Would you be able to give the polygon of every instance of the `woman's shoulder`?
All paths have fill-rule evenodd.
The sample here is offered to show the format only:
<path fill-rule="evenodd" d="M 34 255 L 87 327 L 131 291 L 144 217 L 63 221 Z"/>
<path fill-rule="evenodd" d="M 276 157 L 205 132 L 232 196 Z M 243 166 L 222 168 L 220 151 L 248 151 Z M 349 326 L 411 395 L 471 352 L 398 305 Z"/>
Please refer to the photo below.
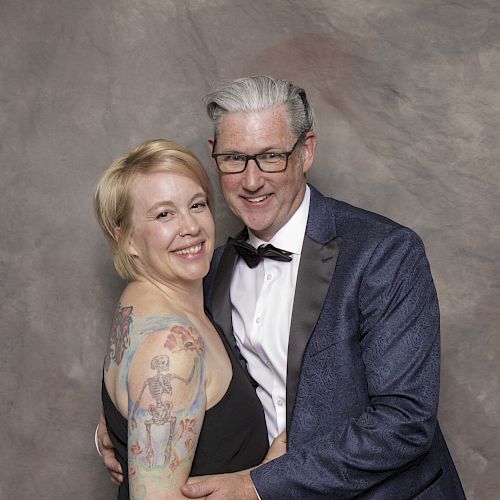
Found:
<path fill-rule="evenodd" d="M 114 366 L 119 369 L 120 377 L 124 383 L 132 363 L 142 360 L 141 364 L 147 359 L 160 355 L 167 355 L 176 363 L 182 363 L 184 358 L 201 357 L 205 348 L 202 336 L 191 322 L 181 311 L 170 308 L 163 302 L 153 296 L 145 297 L 153 300 L 144 300 L 144 296 L 140 297 L 140 290 L 135 289 L 133 294 L 127 289 L 122 295 L 116 307 L 108 343 L 108 349 L 105 362 L 105 367 Z"/>
<path fill-rule="evenodd" d="M 169 372 L 188 375 L 194 365 L 204 365 L 205 353 L 205 345 L 202 337 L 188 319 L 182 315 L 172 311 L 152 309 L 146 312 L 134 303 L 120 301 L 117 305 L 108 341 L 108 346 L 104 364 L 106 385 L 114 396 L 114 401 L 124 416 L 126 415 L 127 395 L 131 383 L 142 383 L 155 372 L 168 368 Z"/>
<path fill-rule="evenodd" d="M 173 311 L 153 309 L 148 311 L 137 309 L 134 304 L 119 302 L 115 312 L 111 335 L 111 342 L 115 344 L 122 344 L 127 351 L 128 356 L 134 356 L 139 350 L 143 352 L 148 350 L 161 351 L 165 350 L 173 353 L 182 352 L 203 351 L 204 345 L 202 337 L 193 324 L 183 315 L 177 311 Z"/>
<path fill-rule="evenodd" d="M 187 329 L 194 332 L 194 326 L 180 308 L 174 306 L 160 294 L 156 293 L 150 286 L 135 282 L 128 285 L 120 297 L 115 313 L 115 321 L 119 323 L 125 318 L 130 324 L 130 334 L 139 336 L 143 339 L 154 333 L 163 332 L 172 328 L 176 331 L 180 329 Z"/>
<path fill-rule="evenodd" d="M 156 353 L 163 352 L 166 354 L 193 353 L 200 355 L 204 350 L 204 344 L 202 336 L 186 318 L 178 314 L 166 311 L 160 311 L 144 316 L 138 316 L 133 323 L 131 338 L 131 343 L 134 351 L 140 351 L 144 353 L 151 351 Z"/>
<path fill-rule="evenodd" d="M 150 283 L 144 282 L 130 282 L 123 291 L 119 299 L 119 303 L 133 308 L 135 316 L 149 316 L 159 312 L 169 311 L 170 309 L 168 302 L 162 294 L 154 287 Z"/>

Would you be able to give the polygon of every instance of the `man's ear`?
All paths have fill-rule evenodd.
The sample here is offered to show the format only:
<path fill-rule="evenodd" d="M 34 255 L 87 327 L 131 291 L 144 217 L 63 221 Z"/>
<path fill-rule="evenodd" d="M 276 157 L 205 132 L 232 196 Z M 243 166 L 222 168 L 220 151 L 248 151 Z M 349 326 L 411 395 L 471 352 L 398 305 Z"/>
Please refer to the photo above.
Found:
<path fill-rule="evenodd" d="M 211 136 L 208 140 L 208 142 L 209 152 L 212 153 L 214 145 L 215 139 L 212 137 Z"/>
<path fill-rule="evenodd" d="M 317 143 L 316 134 L 311 131 L 306 133 L 303 146 L 302 147 L 303 169 L 304 174 L 309 171 L 312 167 L 314 162 L 316 145 Z"/>

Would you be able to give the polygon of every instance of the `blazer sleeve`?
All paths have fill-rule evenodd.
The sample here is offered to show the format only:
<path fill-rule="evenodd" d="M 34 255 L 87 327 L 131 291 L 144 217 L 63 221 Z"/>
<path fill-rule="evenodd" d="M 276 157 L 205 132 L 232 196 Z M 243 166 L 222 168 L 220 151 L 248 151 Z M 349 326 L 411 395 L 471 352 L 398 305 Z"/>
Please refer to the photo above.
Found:
<path fill-rule="evenodd" d="M 385 236 L 376 246 L 365 268 L 359 283 L 358 299 L 359 317 L 358 333 L 365 369 L 368 403 L 360 415 L 332 425 L 331 430 L 309 441 L 296 444 L 287 454 L 252 471 L 251 476 L 261 499 L 328 498 L 351 498 L 369 490 L 423 455 L 431 447 L 437 419 L 440 362 L 439 311 L 436 293 L 422 242 L 414 232 L 406 228 L 398 227 Z"/>

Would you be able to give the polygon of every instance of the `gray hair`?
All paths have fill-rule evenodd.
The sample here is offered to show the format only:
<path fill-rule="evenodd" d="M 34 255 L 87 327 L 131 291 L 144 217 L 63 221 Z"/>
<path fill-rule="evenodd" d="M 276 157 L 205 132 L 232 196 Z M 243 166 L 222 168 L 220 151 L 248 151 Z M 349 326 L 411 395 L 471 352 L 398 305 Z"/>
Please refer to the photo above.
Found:
<path fill-rule="evenodd" d="M 258 111 L 282 105 L 286 106 L 290 131 L 294 133 L 301 139 L 308 132 L 314 129 L 314 117 L 313 112 L 308 103 L 305 90 L 286 80 L 273 78 L 268 76 L 251 76 L 224 83 L 218 88 L 204 97 L 207 112 L 214 125 L 216 135 L 224 114 L 230 112 L 245 112 Z"/>

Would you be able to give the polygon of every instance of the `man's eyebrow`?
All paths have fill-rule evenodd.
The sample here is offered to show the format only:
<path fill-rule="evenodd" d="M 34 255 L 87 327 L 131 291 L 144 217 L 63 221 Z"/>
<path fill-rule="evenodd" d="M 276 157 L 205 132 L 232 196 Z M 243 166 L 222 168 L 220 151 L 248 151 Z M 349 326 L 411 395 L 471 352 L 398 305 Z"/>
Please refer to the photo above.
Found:
<path fill-rule="evenodd" d="M 272 151 L 281 152 L 285 151 L 287 149 L 286 148 L 280 145 L 281 146 L 269 146 L 261 149 L 260 151 L 256 152 L 255 151 L 251 153 L 245 153 L 238 150 L 224 150 L 215 154 L 229 154 L 248 155 L 261 154 Z"/>

